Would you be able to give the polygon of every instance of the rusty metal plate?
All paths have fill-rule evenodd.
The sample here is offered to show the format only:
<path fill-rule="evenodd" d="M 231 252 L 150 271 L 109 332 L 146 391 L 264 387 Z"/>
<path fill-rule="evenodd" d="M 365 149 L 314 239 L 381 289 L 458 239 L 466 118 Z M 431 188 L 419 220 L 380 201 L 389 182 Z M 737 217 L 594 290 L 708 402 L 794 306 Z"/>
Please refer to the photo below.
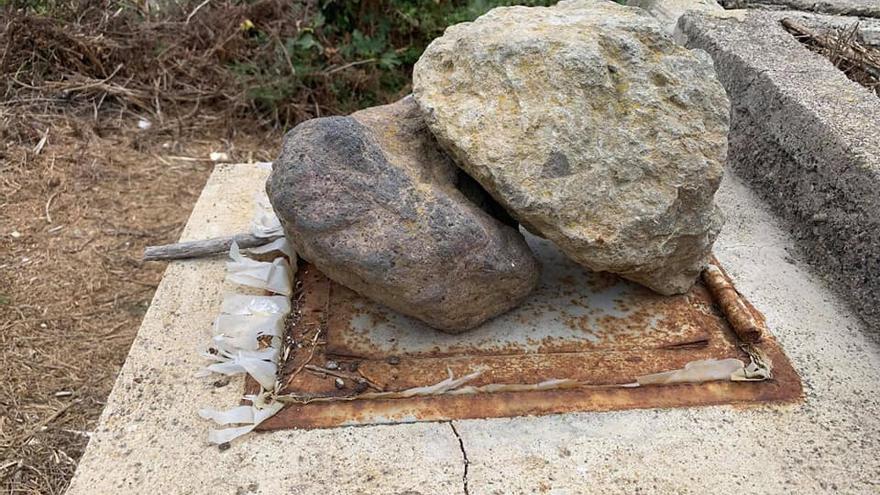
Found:
<path fill-rule="evenodd" d="M 482 371 L 470 385 L 503 384 L 534 384 L 550 379 L 573 379 L 589 384 L 575 389 L 450 395 L 401 399 L 330 400 L 290 405 L 261 425 L 259 429 L 299 428 L 528 415 L 635 408 L 687 406 L 732 403 L 799 400 L 802 393 L 799 378 L 769 331 L 758 346 L 773 362 L 774 379 L 762 382 L 718 382 L 633 388 L 618 387 L 642 375 L 677 369 L 694 360 L 734 357 L 749 362 L 735 335 L 702 283 L 683 296 L 662 296 L 611 275 L 589 272 L 569 261 L 548 241 L 526 234 L 527 240 L 543 267 L 539 289 L 521 306 L 463 335 L 447 335 L 377 304 L 329 280 L 308 264 L 300 268 L 301 287 L 295 300 L 299 316 L 291 322 L 287 343 L 292 349 L 281 370 L 286 392 L 304 397 L 345 399 L 377 387 L 390 392 L 438 383 L 452 373 L 456 376 Z"/>
<path fill-rule="evenodd" d="M 686 303 L 689 296 L 665 297 L 611 275 L 586 271 L 563 256 L 549 241 L 528 235 L 529 245 L 543 263 L 539 287 L 521 306 L 488 322 L 475 330 L 459 335 L 446 335 L 433 330 L 422 323 L 374 303 L 341 286 L 333 286 L 327 353 L 369 359 L 380 359 L 397 353 L 412 357 L 432 356 L 520 354 L 642 348 L 659 348 L 703 342 L 707 339 L 706 331 L 691 313 L 699 308 Z M 687 308 L 684 314 L 678 308 Z"/>

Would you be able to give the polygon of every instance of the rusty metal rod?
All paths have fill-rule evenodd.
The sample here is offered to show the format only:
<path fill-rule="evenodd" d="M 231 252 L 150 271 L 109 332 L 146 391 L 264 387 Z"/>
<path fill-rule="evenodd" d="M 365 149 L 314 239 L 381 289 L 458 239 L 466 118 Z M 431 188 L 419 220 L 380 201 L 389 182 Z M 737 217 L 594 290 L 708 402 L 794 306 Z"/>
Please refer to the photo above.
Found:
<path fill-rule="evenodd" d="M 730 278 L 716 265 L 710 263 L 702 273 L 702 279 L 717 304 L 740 340 L 746 343 L 752 343 L 760 341 L 763 335 L 762 325 L 754 316 L 742 297 L 735 288 Z"/>

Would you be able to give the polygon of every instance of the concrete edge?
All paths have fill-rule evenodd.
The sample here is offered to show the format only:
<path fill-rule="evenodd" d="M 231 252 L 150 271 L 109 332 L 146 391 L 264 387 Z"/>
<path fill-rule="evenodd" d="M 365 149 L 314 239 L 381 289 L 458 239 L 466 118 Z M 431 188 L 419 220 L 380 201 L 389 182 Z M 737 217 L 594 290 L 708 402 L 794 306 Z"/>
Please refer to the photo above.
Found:
<path fill-rule="evenodd" d="M 815 13 L 848 16 L 853 16 L 873 18 L 880 18 L 880 2 L 872 5 L 869 0 L 824 0 L 820 1 L 812 0 L 721 0 L 722 5 L 728 8 L 747 8 L 793 10 L 797 10 Z"/>
<path fill-rule="evenodd" d="M 850 303 L 872 329 L 880 329 L 880 139 L 880 100 L 865 88 L 850 80 L 824 57 L 809 50 L 782 28 L 779 22 L 783 17 L 798 17 L 813 25 L 823 22 L 823 17 L 790 12 L 751 12 L 741 19 L 725 19 L 690 11 L 679 20 L 678 30 L 685 36 L 688 47 L 706 50 L 715 59 L 717 72 L 731 99 L 731 130 L 729 141 L 728 164 L 756 189 L 789 224 L 791 229 L 804 247 L 809 260 Z"/>

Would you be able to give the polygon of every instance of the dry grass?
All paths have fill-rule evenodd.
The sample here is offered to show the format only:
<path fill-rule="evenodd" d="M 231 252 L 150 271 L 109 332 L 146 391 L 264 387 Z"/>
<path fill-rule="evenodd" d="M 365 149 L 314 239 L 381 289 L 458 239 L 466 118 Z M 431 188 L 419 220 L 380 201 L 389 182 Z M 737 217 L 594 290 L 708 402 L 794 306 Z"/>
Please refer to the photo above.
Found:
<path fill-rule="evenodd" d="M 92 108 L 97 112 L 108 104 L 150 116 L 155 123 L 187 121 L 199 110 L 209 106 L 212 119 L 254 116 L 255 110 L 247 95 L 249 81 L 238 77 L 228 67 L 237 61 L 260 56 L 275 46 L 257 42 L 239 27 L 246 20 L 258 24 L 277 36 L 276 31 L 297 30 L 293 23 L 302 17 L 300 3 L 277 0 L 262 0 L 245 4 L 223 1 L 199 10 L 196 18 L 190 18 L 186 11 L 201 3 L 194 0 L 173 4 L 157 18 L 128 4 L 111 0 L 92 0 L 74 4 L 66 14 L 59 8 L 55 16 L 37 15 L 27 10 L 8 9 L 0 26 L 0 71 L 4 76 L 6 103 L 21 107 L 61 110 Z M 311 114 L 293 114 L 301 120 Z"/>
<path fill-rule="evenodd" d="M 809 48 L 827 58 L 851 80 L 860 84 L 880 98 L 880 49 L 865 45 L 860 42 L 860 25 L 856 23 L 844 28 L 838 28 L 822 32 L 811 29 L 790 18 L 781 20 L 783 27 Z"/>
<path fill-rule="evenodd" d="M 0 371 L 0 488 L 3 493 L 62 493 L 69 481 L 163 271 L 164 264 L 139 262 L 143 246 L 172 241 L 177 237 L 213 165 L 206 159 L 210 151 L 226 151 L 234 160 L 271 159 L 278 136 L 238 136 L 232 139 L 177 140 L 167 132 L 139 131 L 132 116 L 117 122 L 128 127 L 102 128 L 94 122 L 56 116 L 44 118 L 28 116 L 33 125 L 7 115 L 0 122 L 5 125 L 6 147 L 0 149 Z"/>

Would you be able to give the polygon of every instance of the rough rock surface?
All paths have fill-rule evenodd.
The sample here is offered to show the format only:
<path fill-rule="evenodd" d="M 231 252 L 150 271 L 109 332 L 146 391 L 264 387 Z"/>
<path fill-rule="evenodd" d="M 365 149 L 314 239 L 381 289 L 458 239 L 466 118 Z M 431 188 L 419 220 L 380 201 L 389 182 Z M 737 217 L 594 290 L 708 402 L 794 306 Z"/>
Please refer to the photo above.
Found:
<path fill-rule="evenodd" d="M 678 20 L 684 13 L 693 10 L 700 11 L 715 12 L 724 10 L 716 0 L 628 0 L 625 5 L 638 7 L 642 8 L 656 17 L 664 26 L 667 33 L 673 35 Z"/>
<path fill-rule="evenodd" d="M 433 133 L 459 164 L 527 228 L 554 241 L 569 257 L 590 269 L 613 272 L 665 294 L 688 291 L 701 270 L 723 221 L 712 199 L 720 181 L 727 146 L 728 102 L 707 53 L 679 48 L 651 15 L 640 9 L 598 0 L 565 2 L 549 8 L 497 8 L 473 22 L 452 26 L 426 50 L 414 69 L 414 95 Z"/>
<path fill-rule="evenodd" d="M 436 328 L 451 333 L 465 331 L 520 304 L 537 284 L 539 268 L 520 232 L 494 218 L 467 199 L 456 187 L 459 172 L 449 158 L 439 150 L 411 96 L 394 104 L 362 110 L 350 116 L 314 119 L 301 124 L 288 133 L 267 185 L 268 195 L 298 254 L 315 265 L 330 278 L 400 312 L 419 319 Z"/>

